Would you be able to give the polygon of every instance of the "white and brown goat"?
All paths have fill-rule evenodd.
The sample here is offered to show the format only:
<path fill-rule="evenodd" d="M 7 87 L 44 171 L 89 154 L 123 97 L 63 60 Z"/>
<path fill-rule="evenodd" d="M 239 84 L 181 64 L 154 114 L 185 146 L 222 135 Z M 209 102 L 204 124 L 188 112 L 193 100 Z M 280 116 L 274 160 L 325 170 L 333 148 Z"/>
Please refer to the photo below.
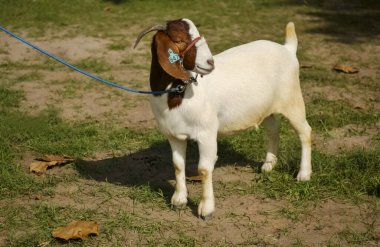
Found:
<path fill-rule="evenodd" d="M 171 147 L 176 179 L 175 191 L 171 200 L 172 205 L 179 207 L 187 203 L 187 191 L 185 177 L 185 167 L 187 140 L 191 139 L 197 142 L 200 156 L 198 168 L 199 173 L 202 177 L 202 197 L 198 210 L 199 217 L 207 218 L 215 211 L 215 205 L 212 180 L 212 175 L 217 156 L 217 133 L 242 130 L 262 123 L 269 138 L 266 159 L 261 169 L 266 172 L 271 171 L 276 164 L 279 138 L 279 130 L 273 114 L 281 113 L 289 120 L 299 136 L 302 146 L 302 158 L 297 180 L 302 181 L 309 180 L 312 172 L 311 161 L 311 128 L 306 119 L 305 108 L 299 81 L 299 65 L 296 55 L 298 41 L 293 23 L 288 23 L 286 30 L 286 41 L 284 45 L 268 41 L 261 40 L 231 48 L 213 57 L 204 38 L 199 33 L 194 23 L 187 18 L 162 23 L 145 29 L 136 40 L 135 47 L 145 34 L 151 31 L 157 31 L 153 38 L 152 47 L 152 59 L 150 75 L 150 86 L 152 90 L 163 90 L 183 85 L 184 92 L 155 95 L 150 97 L 151 107 L 159 127 L 169 140 Z M 189 84 L 190 78 L 197 74 L 204 75 L 196 82 Z"/>

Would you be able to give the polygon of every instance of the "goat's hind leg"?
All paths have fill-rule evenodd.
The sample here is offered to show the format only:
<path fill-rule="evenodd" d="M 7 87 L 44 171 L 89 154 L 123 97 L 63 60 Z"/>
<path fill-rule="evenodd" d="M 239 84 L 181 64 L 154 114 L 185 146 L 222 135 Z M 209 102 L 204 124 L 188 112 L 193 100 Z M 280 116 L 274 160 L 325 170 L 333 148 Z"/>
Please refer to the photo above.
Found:
<path fill-rule="evenodd" d="M 279 141 L 279 130 L 276 118 L 272 115 L 271 115 L 264 119 L 264 120 L 262 124 L 266 132 L 268 139 L 267 148 L 267 152 L 265 161 L 262 167 L 261 166 L 262 171 L 267 172 L 271 171 L 273 169 L 277 162 L 277 157 Z"/>
<path fill-rule="evenodd" d="M 186 152 L 187 144 L 187 140 L 181 140 L 174 138 L 169 138 L 169 142 L 171 146 L 172 152 L 172 158 L 175 171 L 176 183 L 175 187 L 175 191 L 171 199 L 171 203 L 173 207 L 177 208 L 181 208 L 187 205 L 187 192 L 185 172 Z"/>
<path fill-rule="evenodd" d="M 289 111 L 283 112 L 284 116 L 288 119 L 296 131 L 300 139 L 302 147 L 302 154 L 300 168 L 297 178 L 298 181 L 306 181 L 310 180 L 311 175 L 312 171 L 311 158 L 311 128 L 306 119 L 305 107 L 303 102 L 302 95 L 296 105 L 295 103 Z"/>

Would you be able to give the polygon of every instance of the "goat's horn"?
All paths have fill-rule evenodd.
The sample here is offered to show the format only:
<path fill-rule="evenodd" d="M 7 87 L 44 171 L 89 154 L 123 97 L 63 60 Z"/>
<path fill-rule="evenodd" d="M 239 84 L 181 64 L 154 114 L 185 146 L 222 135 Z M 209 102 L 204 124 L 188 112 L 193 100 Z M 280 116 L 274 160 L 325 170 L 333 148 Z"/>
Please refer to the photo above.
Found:
<path fill-rule="evenodd" d="M 145 28 L 138 36 L 135 42 L 134 47 L 135 48 L 138 44 L 140 40 L 141 40 L 143 36 L 152 31 L 166 30 L 167 22 L 162 22 L 164 23 L 156 24 L 156 25 Z"/>

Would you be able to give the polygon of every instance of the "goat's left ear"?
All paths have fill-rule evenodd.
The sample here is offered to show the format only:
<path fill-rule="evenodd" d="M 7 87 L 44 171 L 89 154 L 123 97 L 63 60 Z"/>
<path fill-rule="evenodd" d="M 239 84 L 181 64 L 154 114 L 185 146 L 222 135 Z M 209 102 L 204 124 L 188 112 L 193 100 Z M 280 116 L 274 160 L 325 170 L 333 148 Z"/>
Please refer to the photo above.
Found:
<path fill-rule="evenodd" d="M 160 64 L 164 71 L 173 77 L 178 79 L 185 80 L 190 80 L 189 76 L 186 72 L 181 65 L 179 59 L 178 61 L 179 56 L 179 52 L 178 47 L 174 44 L 166 33 L 162 31 L 158 31 L 154 37 L 154 41 L 156 49 L 159 64 Z"/>

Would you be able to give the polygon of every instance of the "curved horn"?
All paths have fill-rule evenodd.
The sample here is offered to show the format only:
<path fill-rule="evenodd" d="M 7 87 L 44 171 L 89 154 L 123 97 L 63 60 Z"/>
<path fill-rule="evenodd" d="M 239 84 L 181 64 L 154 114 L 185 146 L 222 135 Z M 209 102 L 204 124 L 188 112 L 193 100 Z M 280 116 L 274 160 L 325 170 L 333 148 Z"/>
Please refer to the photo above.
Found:
<path fill-rule="evenodd" d="M 163 22 L 159 24 L 156 24 L 156 25 L 145 28 L 138 36 L 135 42 L 134 47 L 135 48 L 138 44 L 140 40 L 141 40 L 143 36 L 152 31 L 166 30 L 167 25 L 167 21 Z"/>

